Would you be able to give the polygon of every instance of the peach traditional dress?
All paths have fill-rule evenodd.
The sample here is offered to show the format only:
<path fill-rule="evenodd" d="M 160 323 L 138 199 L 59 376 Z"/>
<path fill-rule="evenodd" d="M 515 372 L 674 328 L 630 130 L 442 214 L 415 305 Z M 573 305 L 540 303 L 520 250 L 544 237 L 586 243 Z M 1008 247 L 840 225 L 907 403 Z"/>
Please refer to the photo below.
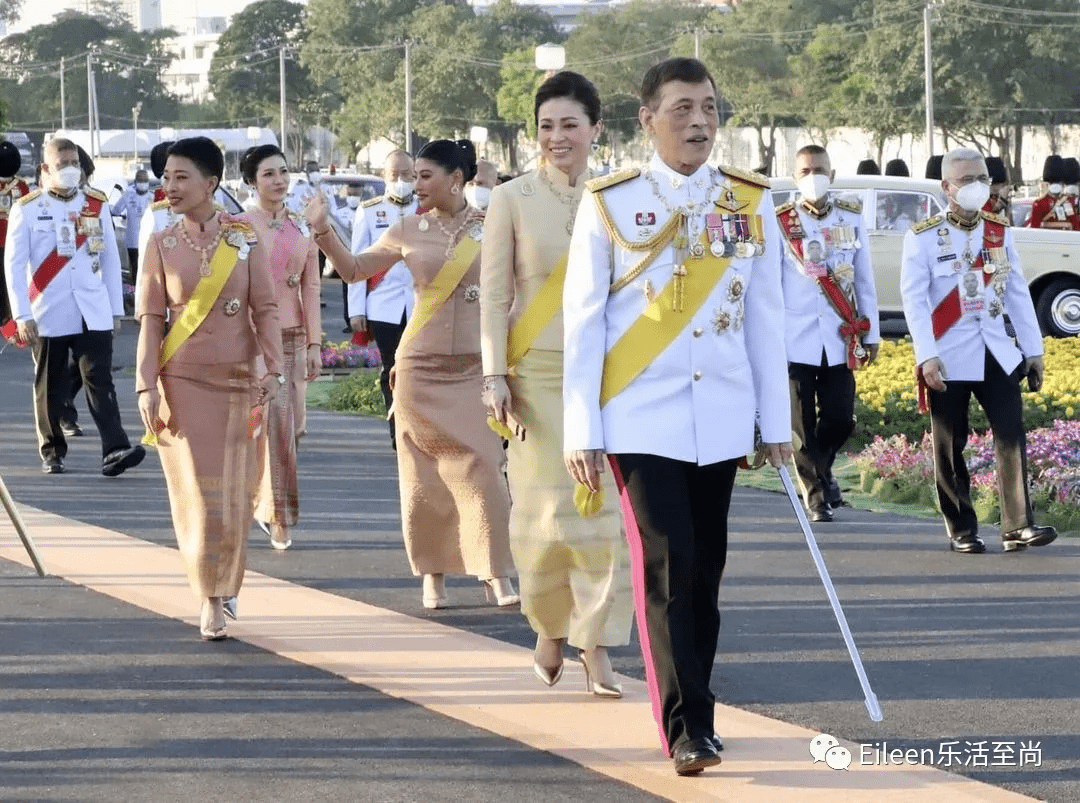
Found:
<path fill-rule="evenodd" d="M 482 385 L 480 343 L 480 250 L 449 297 L 414 335 L 406 334 L 397 353 L 393 394 L 401 507 L 405 544 L 413 574 L 465 573 L 483 579 L 509 576 L 513 568 L 508 535 L 509 497 L 502 469 L 505 460 L 500 438 L 488 428 L 481 398 Z M 411 273 L 418 301 L 412 317 L 417 320 L 425 290 L 446 263 L 450 238 L 444 230 L 478 240 L 482 235 L 480 212 L 468 207 L 456 216 L 435 221 L 414 214 L 397 221 L 369 248 L 353 258 L 331 232 L 316 238 L 330 258 L 352 259 L 363 277 L 373 276 L 402 260 Z M 476 219 L 466 230 L 466 214 Z"/>
<path fill-rule="evenodd" d="M 317 257 L 318 251 L 305 221 L 286 211 L 285 217 L 275 220 L 264 209 L 256 208 L 241 216 L 250 223 L 260 243 L 268 253 L 282 335 L 283 362 L 282 371 L 286 384 L 276 398 L 268 404 L 259 449 L 259 475 L 255 505 L 255 518 L 263 522 L 291 527 L 298 522 L 299 500 L 296 456 L 298 443 L 306 428 L 306 355 L 309 344 L 321 345 L 320 277 Z"/>
<path fill-rule="evenodd" d="M 262 353 L 268 372 L 282 373 L 282 352 L 278 309 L 265 246 L 259 242 L 236 250 L 237 262 L 204 321 L 160 369 L 159 356 L 166 331 L 166 317 L 175 324 L 202 278 L 201 255 L 188 244 L 178 227 L 186 226 L 189 240 L 201 249 L 211 245 L 223 226 L 251 230 L 245 222 L 219 212 L 199 230 L 183 218 L 150 238 L 136 307 L 141 326 L 138 348 L 136 385 L 139 392 L 157 385 L 162 399 L 159 416 L 166 426 L 158 435 L 157 449 L 165 475 L 175 531 L 192 590 L 201 598 L 237 596 L 243 579 L 248 535 L 252 521 L 257 464 L 256 442 L 249 435 L 249 416 L 257 398 L 256 354 Z"/>

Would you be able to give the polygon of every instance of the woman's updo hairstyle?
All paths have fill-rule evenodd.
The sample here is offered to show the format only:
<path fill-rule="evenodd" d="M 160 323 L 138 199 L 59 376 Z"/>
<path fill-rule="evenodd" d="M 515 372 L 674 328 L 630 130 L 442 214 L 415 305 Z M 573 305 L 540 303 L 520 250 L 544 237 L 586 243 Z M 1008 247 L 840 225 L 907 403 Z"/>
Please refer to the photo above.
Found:
<path fill-rule="evenodd" d="M 591 125 L 596 125 L 601 118 L 601 100 L 596 86 L 581 74 L 567 70 L 563 70 L 546 79 L 537 90 L 535 97 L 534 120 L 538 125 L 540 106 L 551 99 L 565 98 L 577 102 L 583 107 Z"/>
<path fill-rule="evenodd" d="M 248 148 L 240 159 L 240 169 L 244 182 L 254 187 L 259 167 L 265 159 L 275 156 L 285 157 L 280 148 L 274 144 L 264 144 Z"/>
<path fill-rule="evenodd" d="M 477 170 L 477 156 L 475 147 L 471 141 L 467 140 L 452 141 L 443 139 L 431 141 L 422 147 L 415 158 L 428 160 L 440 165 L 448 174 L 460 169 L 463 176 L 463 182 L 467 183 L 475 177 Z"/>
<path fill-rule="evenodd" d="M 210 139 L 204 136 L 197 136 L 178 140 L 171 145 L 168 150 L 169 157 L 174 155 L 191 160 L 196 166 L 204 177 L 215 176 L 218 180 L 218 185 L 222 181 L 224 169 L 224 157 L 220 148 Z"/>

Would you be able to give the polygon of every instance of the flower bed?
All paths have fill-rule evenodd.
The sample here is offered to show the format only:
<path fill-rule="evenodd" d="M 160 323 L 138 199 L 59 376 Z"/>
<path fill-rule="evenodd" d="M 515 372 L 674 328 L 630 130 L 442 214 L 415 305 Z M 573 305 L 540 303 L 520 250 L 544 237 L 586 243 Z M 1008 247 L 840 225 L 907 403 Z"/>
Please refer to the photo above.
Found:
<path fill-rule="evenodd" d="M 381 365 L 381 357 L 377 347 L 373 344 L 365 346 L 357 346 L 348 341 L 343 341 L 337 344 L 324 341 L 322 345 L 321 355 L 323 368 L 334 372 L 338 369 L 344 369 L 348 371 L 359 368 L 371 368 Z"/>

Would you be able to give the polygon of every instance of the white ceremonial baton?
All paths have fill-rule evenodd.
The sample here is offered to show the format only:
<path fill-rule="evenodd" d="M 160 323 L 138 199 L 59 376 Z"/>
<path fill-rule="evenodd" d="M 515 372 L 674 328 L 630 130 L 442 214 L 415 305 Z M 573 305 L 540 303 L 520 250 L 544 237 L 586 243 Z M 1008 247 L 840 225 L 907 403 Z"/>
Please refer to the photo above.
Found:
<path fill-rule="evenodd" d="M 800 523 L 810 551 L 847 647 L 851 660 L 864 694 L 866 707 L 871 720 L 875 722 L 883 721 L 883 713 L 878 700 L 870 685 L 858 651 L 823 558 L 797 495 L 786 466 L 780 465 L 777 469 L 788 496 L 789 501 Z"/>
<path fill-rule="evenodd" d="M 24 546 L 39 576 L 43 577 L 47 576 L 47 570 L 33 540 L 26 530 L 25 525 L 5 484 L 0 476 L 0 498 L 12 524 Z"/>

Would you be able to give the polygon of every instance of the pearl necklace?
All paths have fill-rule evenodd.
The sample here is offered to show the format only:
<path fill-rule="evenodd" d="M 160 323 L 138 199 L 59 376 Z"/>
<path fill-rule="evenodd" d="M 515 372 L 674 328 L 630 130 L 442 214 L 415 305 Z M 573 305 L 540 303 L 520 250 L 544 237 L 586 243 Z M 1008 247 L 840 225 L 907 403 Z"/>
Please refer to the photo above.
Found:
<path fill-rule="evenodd" d="M 421 224 L 426 219 L 433 220 L 440 230 L 448 239 L 448 243 L 444 253 L 446 258 L 450 259 L 463 231 L 472 223 L 475 215 L 478 211 L 472 207 L 467 205 L 465 209 L 465 214 L 461 223 L 456 230 L 452 232 L 444 225 L 441 219 L 434 214 L 434 209 L 424 213 L 422 217 Z M 421 231 L 427 231 L 427 226 L 421 225 Z"/>
<path fill-rule="evenodd" d="M 179 227 L 181 237 L 190 248 L 200 255 L 200 276 L 207 277 L 211 275 L 211 271 L 209 265 L 211 252 L 215 250 L 221 239 L 223 234 L 223 227 L 219 225 L 218 230 L 209 244 L 205 247 L 200 247 L 195 244 L 187 231 L 185 223 L 181 219 Z"/>
<path fill-rule="evenodd" d="M 538 175 L 540 180 L 552 193 L 559 202 L 569 207 L 569 219 L 565 227 L 568 234 L 572 234 L 577 212 L 582 195 L 573 191 L 567 192 L 554 185 L 547 173 L 547 165 L 539 168 Z M 579 181 L 586 179 L 588 170 L 579 177 Z"/>

